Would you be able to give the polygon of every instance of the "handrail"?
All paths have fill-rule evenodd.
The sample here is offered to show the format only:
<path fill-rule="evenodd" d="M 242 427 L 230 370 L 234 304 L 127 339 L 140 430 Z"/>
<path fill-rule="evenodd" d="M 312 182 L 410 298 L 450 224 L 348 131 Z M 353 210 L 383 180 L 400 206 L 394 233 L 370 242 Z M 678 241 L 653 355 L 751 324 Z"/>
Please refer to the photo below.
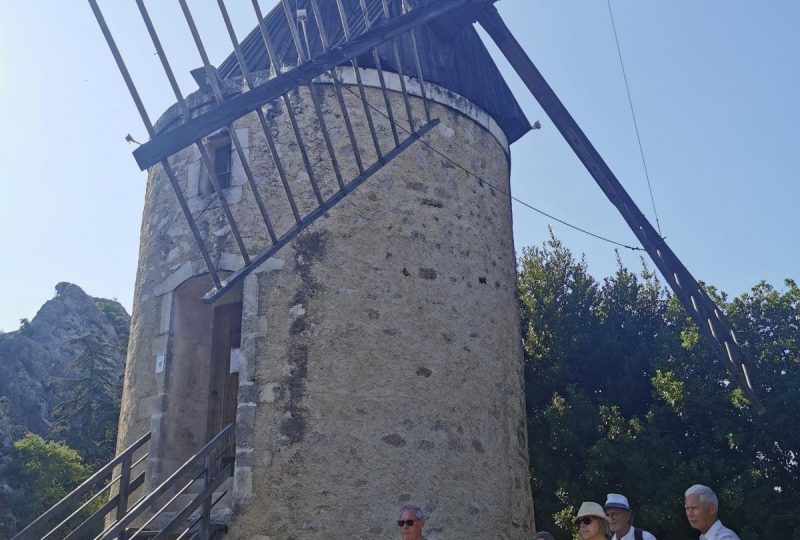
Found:
<path fill-rule="evenodd" d="M 86 533 L 96 526 L 101 524 L 106 514 L 110 512 L 115 506 L 119 507 L 119 494 L 117 494 L 96 512 L 76 528 L 67 536 L 62 540 L 81 540 L 86 538 Z M 130 482 L 130 491 L 138 489 L 144 482 L 145 473 L 143 472 Z"/>
<path fill-rule="evenodd" d="M 224 481 L 228 474 L 220 474 L 214 479 L 162 530 L 153 540 L 165 540 L 172 531 L 177 527 L 179 523 L 189 518 L 196 509 L 208 499 L 212 497 L 214 492 Z M 232 465 L 228 464 L 219 472 L 224 473 L 231 471 Z"/>
<path fill-rule="evenodd" d="M 54 536 L 62 527 L 66 526 L 69 522 L 77 517 L 102 495 L 112 488 L 114 480 L 112 480 L 88 499 L 80 506 L 42 537 L 41 540 L 47 540 Z M 112 497 L 95 513 L 97 513 L 108 506 L 112 507 L 117 504 L 119 500 L 119 495 Z"/>
<path fill-rule="evenodd" d="M 125 516 L 118 520 L 108 529 L 99 535 L 98 540 L 110 540 L 116 537 L 125 530 L 130 523 L 151 506 L 154 501 L 172 487 L 183 474 L 198 460 L 204 457 L 213 449 L 217 446 L 218 442 L 228 435 L 234 429 L 234 424 L 229 424 L 224 428 L 199 450 L 185 462 L 171 475 L 158 486 L 149 494 L 138 502 L 134 507 L 129 510 Z"/>
<path fill-rule="evenodd" d="M 101 468 L 71 492 L 14 536 L 11 540 L 24 540 L 30 538 L 35 538 L 31 534 L 43 527 L 54 517 L 86 493 L 98 482 L 103 479 L 110 473 L 112 473 L 114 468 L 121 463 L 123 459 L 130 456 L 143 445 L 150 440 L 151 436 L 150 431 L 133 443 L 121 453 Z"/>
<path fill-rule="evenodd" d="M 170 499 L 154 512 L 152 516 L 139 527 L 139 530 L 134 533 L 128 540 L 133 540 L 141 533 L 152 523 L 156 520 L 161 513 L 165 511 L 195 482 L 200 475 L 198 475 L 190 480 L 181 488 Z"/>
<path fill-rule="evenodd" d="M 200 522 L 203 517 L 201 514 L 201 516 L 193 520 L 184 531 L 180 534 L 176 540 L 181 540 L 185 538 L 187 534 L 189 534 L 192 528 Z M 219 495 L 215 501 L 211 502 L 210 507 L 212 508 L 229 493 L 226 489 L 226 491 Z"/>
<path fill-rule="evenodd" d="M 218 433 L 150 493 L 139 498 L 128 511 L 128 496 L 144 484 L 145 472 L 139 473 L 135 478 L 131 478 L 131 471 L 144 461 L 144 456 L 133 462 L 133 454 L 151 439 L 151 434 L 147 433 L 102 467 L 83 483 L 17 534 L 11 540 L 31 540 L 35 538 L 54 538 L 60 530 L 83 512 L 102 495 L 109 491 L 113 485 L 119 482 L 119 492 L 104 503 L 101 507 L 63 538 L 72 540 L 86 537 L 90 530 L 99 524 L 114 508 L 118 509 L 116 520 L 97 536 L 97 540 L 109 540 L 122 537 L 130 523 L 146 510 L 151 509 L 158 498 L 177 485 L 179 479 L 199 461 L 203 460 L 203 470 L 185 486 L 166 505 L 156 512 L 157 516 L 196 480 L 202 476 L 204 489 L 193 498 L 191 502 L 172 519 L 162 534 L 175 529 L 198 507 L 203 506 L 203 515 L 198 519 L 203 522 L 201 535 L 208 533 L 210 510 L 219 500 L 212 502 L 214 490 L 222 484 L 232 471 L 232 463 L 218 469 L 215 462 L 222 456 L 212 457 L 212 452 L 219 449 L 227 437 L 233 433 L 234 424 L 229 424 Z M 88 493 L 92 493 L 92 488 L 102 480 L 107 483 L 42 537 L 38 536 L 40 530 L 58 515 Z M 113 472 L 118 465 L 122 467 L 121 473 L 114 477 Z M 146 522 L 152 523 L 153 517 Z M 142 532 L 143 525 L 138 532 Z"/>

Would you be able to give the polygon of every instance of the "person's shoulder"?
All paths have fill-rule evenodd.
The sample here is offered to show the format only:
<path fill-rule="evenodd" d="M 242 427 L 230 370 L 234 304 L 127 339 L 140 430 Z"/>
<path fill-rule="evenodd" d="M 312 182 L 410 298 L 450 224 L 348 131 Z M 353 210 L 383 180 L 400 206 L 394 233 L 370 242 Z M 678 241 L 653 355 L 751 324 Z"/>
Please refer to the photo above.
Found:
<path fill-rule="evenodd" d="M 717 533 L 715 540 L 740 540 L 740 537 L 733 531 L 720 523 L 720 528 Z"/>
<path fill-rule="evenodd" d="M 656 540 L 655 536 L 651 533 L 649 531 L 643 530 L 643 540 Z"/>

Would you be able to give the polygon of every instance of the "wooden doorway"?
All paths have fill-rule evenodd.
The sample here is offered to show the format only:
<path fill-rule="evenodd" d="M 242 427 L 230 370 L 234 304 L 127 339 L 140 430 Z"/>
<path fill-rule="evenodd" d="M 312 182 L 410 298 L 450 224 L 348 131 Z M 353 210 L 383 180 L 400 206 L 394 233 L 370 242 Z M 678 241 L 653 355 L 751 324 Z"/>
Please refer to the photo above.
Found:
<path fill-rule="evenodd" d="M 212 353 L 210 375 L 207 440 L 212 439 L 223 427 L 236 421 L 238 383 L 239 383 L 238 362 L 241 337 L 242 303 L 235 303 L 215 307 L 213 316 L 212 339 Z M 221 458 L 233 457 L 235 453 L 235 431 L 220 446 Z"/>

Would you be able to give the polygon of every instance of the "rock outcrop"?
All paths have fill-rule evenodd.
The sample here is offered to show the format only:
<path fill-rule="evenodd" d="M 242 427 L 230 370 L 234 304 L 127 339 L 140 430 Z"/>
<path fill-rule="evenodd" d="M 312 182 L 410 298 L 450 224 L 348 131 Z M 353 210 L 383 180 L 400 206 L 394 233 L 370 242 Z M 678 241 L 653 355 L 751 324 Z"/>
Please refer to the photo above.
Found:
<path fill-rule="evenodd" d="M 53 383 L 53 379 L 69 376 L 70 364 L 76 353 L 68 344 L 74 340 L 89 335 L 108 345 L 116 353 L 121 377 L 125 356 L 130 318 L 118 301 L 90 297 L 77 285 L 63 282 L 56 285 L 56 296 L 44 304 L 31 322 L 24 321 L 19 331 L 0 334 L 0 451 L 27 430 L 44 436 L 50 426 L 52 409 L 61 400 Z"/>

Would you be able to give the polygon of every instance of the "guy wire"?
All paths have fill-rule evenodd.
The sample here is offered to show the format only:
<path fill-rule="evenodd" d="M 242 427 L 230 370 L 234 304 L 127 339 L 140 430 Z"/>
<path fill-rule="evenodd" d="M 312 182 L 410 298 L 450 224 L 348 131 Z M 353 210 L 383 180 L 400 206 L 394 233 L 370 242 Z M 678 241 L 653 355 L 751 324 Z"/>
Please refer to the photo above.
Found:
<path fill-rule="evenodd" d="M 533 206 L 481 177 L 445 154 L 423 139 L 417 141 L 422 144 L 441 157 L 445 159 L 468 175 L 473 177 L 478 180 L 480 184 L 485 184 L 492 188 L 511 200 L 520 204 L 527 208 L 547 217 L 561 224 L 595 238 L 630 250 L 635 251 L 644 251 L 644 249 L 619 242 L 589 231 L 580 227 L 567 222 Z M 369 107 L 389 121 L 388 115 L 384 114 L 381 110 L 373 105 L 368 103 Z M 409 135 L 413 133 L 397 122 L 395 122 L 395 126 Z M 353 90 L 346 86 L 343 87 L 353 95 L 360 98 Z"/>
<path fill-rule="evenodd" d="M 608 8 L 611 20 L 613 32 L 620 62 L 622 72 L 627 94 L 628 101 L 633 121 L 643 167 L 645 174 L 652 206 L 659 235 L 663 237 L 660 227 L 660 223 L 655 202 L 650 178 L 644 154 L 637 121 L 633 105 L 628 81 L 623 61 L 614 18 L 611 6 L 611 0 L 607 0 Z"/>

